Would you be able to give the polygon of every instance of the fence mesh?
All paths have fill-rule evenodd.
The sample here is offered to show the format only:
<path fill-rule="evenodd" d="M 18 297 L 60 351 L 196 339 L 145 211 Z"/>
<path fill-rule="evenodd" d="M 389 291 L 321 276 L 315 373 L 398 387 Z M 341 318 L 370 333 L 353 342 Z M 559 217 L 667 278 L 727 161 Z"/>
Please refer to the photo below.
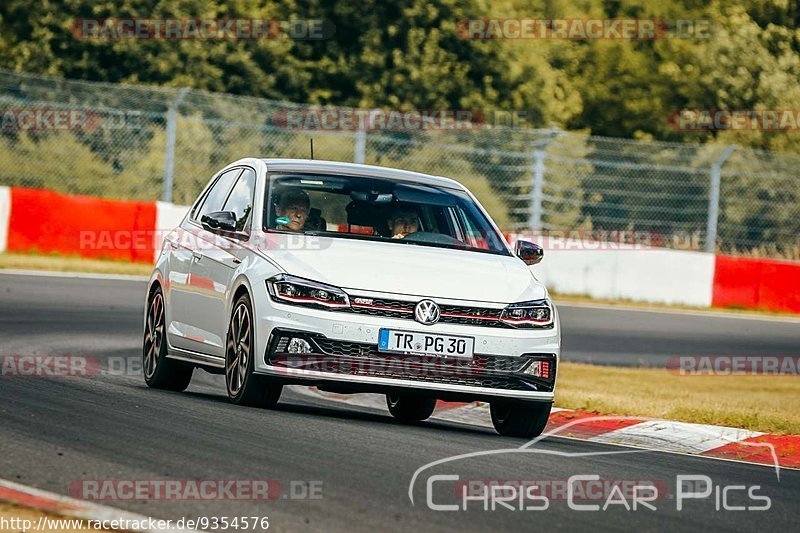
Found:
<path fill-rule="evenodd" d="M 649 233 L 652 244 L 683 249 L 713 249 L 720 252 L 800 259 L 800 156 L 737 147 L 719 168 L 718 211 L 713 210 L 714 168 L 727 147 L 719 144 L 686 144 L 606 138 L 548 129 L 531 129 L 488 126 L 470 129 L 391 130 L 317 129 L 312 131 L 287 128 L 286 112 L 308 113 L 312 108 L 297 104 L 186 89 L 119 85 L 42 77 L 0 70 L 0 185 L 46 188 L 68 193 L 137 200 L 169 199 L 179 204 L 189 204 L 216 170 L 241 157 L 309 157 L 309 139 L 313 136 L 316 158 L 390 166 L 450 177 L 469 187 L 504 230 L 540 229 L 545 232 L 586 231 L 621 231 Z M 167 165 L 170 140 L 170 120 L 174 127 L 173 165 Z M 718 230 L 713 243 L 708 247 L 710 218 Z M 172 187 L 164 191 L 169 166 L 172 173 Z"/>

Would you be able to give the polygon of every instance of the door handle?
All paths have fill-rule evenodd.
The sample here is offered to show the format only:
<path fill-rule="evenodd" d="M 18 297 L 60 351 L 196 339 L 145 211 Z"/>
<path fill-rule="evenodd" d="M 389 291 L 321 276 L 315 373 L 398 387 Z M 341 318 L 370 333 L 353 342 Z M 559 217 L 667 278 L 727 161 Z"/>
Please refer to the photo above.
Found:
<path fill-rule="evenodd" d="M 199 262 L 202 256 L 201 254 L 194 252 L 192 254 L 192 258 L 193 262 Z"/>

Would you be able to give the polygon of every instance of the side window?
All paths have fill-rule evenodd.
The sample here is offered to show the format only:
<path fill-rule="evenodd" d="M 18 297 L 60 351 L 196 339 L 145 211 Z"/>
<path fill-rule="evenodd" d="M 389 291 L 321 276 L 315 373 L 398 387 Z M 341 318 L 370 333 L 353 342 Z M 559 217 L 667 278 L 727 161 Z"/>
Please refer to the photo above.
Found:
<path fill-rule="evenodd" d="M 247 222 L 248 217 L 252 210 L 253 198 L 253 193 L 255 178 L 255 173 L 252 169 L 246 168 L 234 186 L 222 210 L 234 212 L 236 216 L 236 231 L 243 231 Z"/>
<path fill-rule="evenodd" d="M 194 214 L 193 218 L 199 221 L 206 214 L 217 211 L 221 211 L 233 184 L 236 179 L 243 170 L 240 168 L 234 168 L 222 174 L 211 187 L 202 203 Z"/>

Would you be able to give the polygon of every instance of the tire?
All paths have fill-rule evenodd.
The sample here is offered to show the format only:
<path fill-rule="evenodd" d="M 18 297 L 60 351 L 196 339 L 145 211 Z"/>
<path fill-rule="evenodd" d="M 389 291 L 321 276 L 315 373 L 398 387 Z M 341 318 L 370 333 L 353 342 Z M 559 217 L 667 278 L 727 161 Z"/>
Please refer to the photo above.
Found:
<path fill-rule="evenodd" d="M 503 436 L 525 438 L 531 439 L 540 435 L 545 430 L 551 409 L 551 404 L 532 404 L 499 401 L 491 403 L 490 407 L 492 422 L 497 432 Z"/>
<path fill-rule="evenodd" d="M 148 308 L 145 322 L 143 348 L 143 373 L 145 381 L 148 387 L 180 392 L 187 388 L 191 380 L 193 372 L 193 367 L 184 363 L 167 358 L 167 345 L 165 331 L 165 309 L 163 293 L 158 285 L 148 300 Z"/>
<path fill-rule="evenodd" d="M 254 363 L 255 351 L 252 305 L 249 297 L 246 293 L 239 297 L 234 305 L 226 337 L 225 368 L 226 387 L 229 399 L 233 404 L 254 407 L 273 407 L 278 403 L 282 390 L 282 384 L 266 377 L 255 375 L 254 370 Z"/>
<path fill-rule="evenodd" d="M 436 402 L 435 398 L 386 394 L 387 406 L 393 417 L 404 422 L 413 422 L 426 420 L 431 416 L 435 408 Z"/>

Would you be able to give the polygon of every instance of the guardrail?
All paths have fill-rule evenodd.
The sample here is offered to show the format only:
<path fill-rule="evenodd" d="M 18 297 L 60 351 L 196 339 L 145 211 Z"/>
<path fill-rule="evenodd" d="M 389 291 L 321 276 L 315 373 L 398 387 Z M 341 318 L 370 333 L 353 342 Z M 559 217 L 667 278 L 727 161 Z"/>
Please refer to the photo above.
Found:
<path fill-rule="evenodd" d="M 731 307 L 800 313 L 800 262 L 742 258 L 632 244 L 584 239 L 552 239 L 524 233 L 513 233 L 506 236 L 512 244 L 516 239 L 539 240 L 545 249 L 545 260 L 531 269 L 552 291 L 562 294 L 586 295 L 594 298 L 701 307 Z M 126 201 L 62 194 L 51 191 L 13 187 L 0 187 L 0 251 L 54 253 L 148 263 L 152 263 L 160 250 L 163 237 L 181 221 L 188 208 L 170 203 Z"/>

